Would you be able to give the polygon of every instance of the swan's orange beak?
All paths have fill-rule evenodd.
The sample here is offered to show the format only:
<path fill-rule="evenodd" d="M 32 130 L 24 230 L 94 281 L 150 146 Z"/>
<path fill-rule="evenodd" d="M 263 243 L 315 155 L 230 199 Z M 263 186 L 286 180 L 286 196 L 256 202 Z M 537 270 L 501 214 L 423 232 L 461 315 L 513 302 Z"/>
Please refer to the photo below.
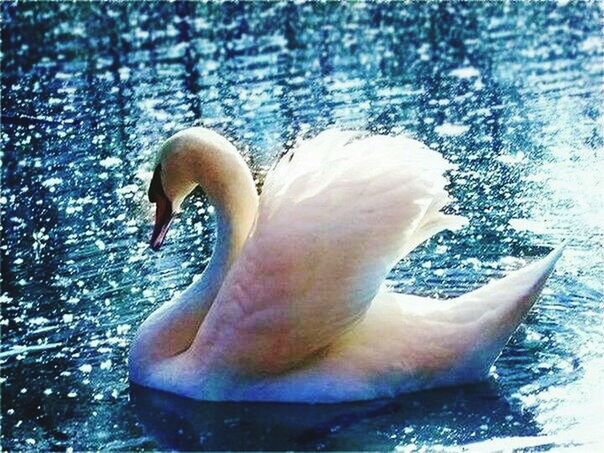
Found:
<path fill-rule="evenodd" d="M 172 204 L 164 192 L 161 180 L 161 165 L 158 165 L 155 170 L 149 189 L 148 195 L 150 201 L 156 204 L 156 211 L 155 224 L 150 243 L 151 248 L 156 251 L 161 247 L 172 220 L 173 216 Z"/>

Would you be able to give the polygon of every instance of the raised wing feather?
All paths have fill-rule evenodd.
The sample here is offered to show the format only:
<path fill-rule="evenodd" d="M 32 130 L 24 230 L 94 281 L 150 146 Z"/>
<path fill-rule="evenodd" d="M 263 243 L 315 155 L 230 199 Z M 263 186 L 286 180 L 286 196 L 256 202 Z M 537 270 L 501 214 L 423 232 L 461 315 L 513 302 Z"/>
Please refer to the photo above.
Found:
<path fill-rule="evenodd" d="M 449 166 L 442 156 L 416 141 L 405 137 L 373 136 L 361 138 L 357 132 L 330 130 L 300 144 L 282 158 L 265 181 L 255 228 L 229 273 L 194 343 L 212 363 L 225 363 L 230 368 L 252 373 L 278 373 L 294 367 L 320 352 L 362 318 L 392 266 L 420 243 L 439 231 L 460 226 L 464 218 L 442 214 L 440 210 L 448 201 L 443 173 Z"/>

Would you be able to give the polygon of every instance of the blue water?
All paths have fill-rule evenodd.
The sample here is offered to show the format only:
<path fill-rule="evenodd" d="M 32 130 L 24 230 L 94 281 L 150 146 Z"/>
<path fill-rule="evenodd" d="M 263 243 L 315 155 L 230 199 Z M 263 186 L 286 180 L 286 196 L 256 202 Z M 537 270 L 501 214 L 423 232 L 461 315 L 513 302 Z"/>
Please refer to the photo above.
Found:
<path fill-rule="evenodd" d="M 248 3 L 30 3 L 2 2 L 2 214 L 1 379 L 2 448 L 7 450 L 74 449 L 306 449 L 416 450 L 465 446 L 550 449 L 580 445 L 593 450 L 602 431 L 604 406 L 603 299 L 604 244 L 602 172 L 604 168 L 603 93 L 604 72 L 603 9 L 598 3 L 432 3 L 428 4 Z M 190 125 L 206 125 L 230 137 L 246 157 L 260 183 L 270 164 L 300 136 L 311 136 L 332 125 L 394 134 L 403 131 L 429 144 L 458 166 L 449 174 L 455 201 L 449 209 L 469 217 L 470 225 L 461 232 L 439 234 L 398 265 L 388 279 L 401 292 L 442 297 L 460 294 L 548 252 L 566 238 L 569 246 L 538 303 L 507 346 L 486 383 L 408 395 L 392 400 L 336 406 L 198 403 L 128 385 L 126 355 L 134 330 L 154 308 L 188 285 L 207 263 L 213 242 L 213 220 L 203 194 L 197 194 L 172 229 L 165 247 L 156 254 L 147 247 L 153 213 L 145 195 L 159 143 L 172 133 Z"/>

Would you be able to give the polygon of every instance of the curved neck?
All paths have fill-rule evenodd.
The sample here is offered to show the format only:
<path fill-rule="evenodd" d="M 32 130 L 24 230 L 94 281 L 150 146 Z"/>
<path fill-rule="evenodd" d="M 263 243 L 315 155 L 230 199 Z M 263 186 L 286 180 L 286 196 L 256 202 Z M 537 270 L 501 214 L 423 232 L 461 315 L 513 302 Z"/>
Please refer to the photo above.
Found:
<path fill-rule="evenodd" d="M 253 226 L 258 208 L 258 196 L 253 178 L 243 158 L 237 152 L 226 152 L 222 151 L 211 163 L 206 160 L 195 162 L 192 178 L 195 183 L 200 186 L 215 210 L 216 222 L 216 238 L 210 260 L 200 279 L 189 287 L 186 292 L 192 292 L 197 302 L 201 299 L 209 306 L 216 296 L 228 271 L 238 256 Z"/>
<path fill-rule="evenodd" d="M 211 257 L 200 279 L 189 287 L 184 293 L 192 292 L 198 303 L 201 298 L 205 299 L 208 306 L 214 300 L 231 266 L 234 262 L 239 254 L 252 226 L 253 219 L 249 222 L 243 221 L 232 216 L 220 207 L 213 204 L 216 214 L 216 236 Z"/>
<path fill-rule="evenodd" d="M 170 159 L 166 164 L 166 176 L 181 184 L 180 188 L 190 191 L 196 185 L 200 185 L 215 209 L 217 233 L 212 256 L 200 279 L 192 284 L 181 294 L 171 301 L 164 304 L 145 321 L 139 330 L 130 351 L 130 377 L 137 382 L 144 384 L 149 366 L 161 359 L 177 355 L 190 346 L 215 298 L 229 269 L 239 254 L 253 226 L 258 208 L 258 196 L 252 176 L 244 160 L 227 140 L 215 134 L 209 141 L 207 135 L 202 143 L 196 140 L 197 136 L 185 137 L 188 141 L 182 145 L 184 149 L 176 159 Z"/>

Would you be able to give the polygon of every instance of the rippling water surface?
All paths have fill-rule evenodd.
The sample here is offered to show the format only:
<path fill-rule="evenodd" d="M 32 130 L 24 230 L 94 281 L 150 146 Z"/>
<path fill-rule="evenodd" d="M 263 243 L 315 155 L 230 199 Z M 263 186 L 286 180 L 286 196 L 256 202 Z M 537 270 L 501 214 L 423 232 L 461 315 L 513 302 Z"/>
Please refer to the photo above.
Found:
<path fill-rule="evenodd" d="M 547 448 L 581 445 L 592 448 L 604 428 L 603 213 L 603 10 L 597 3 L 379 4 L 12 3 L 3 1 L 2 8 L 2 330 L 2 449 L 381 449 L 460 446 Z M 188 210 L 175 224 L 165 247 L 157 254 L 148 249 L 152 210 L 145 196 L 158 143 L 177 130 L 201 123 L 230 137 L 244 153 L 260 182 L 269 165 L 299 136 L 312 135 L 331 125 L 393 134 L 404 131 L 443 153 L 458 167 L 449 174 L 456 202 L 449 208 L 470 218 L 470 225 L 461 232 L 441 234 L 418 249 L 391 273 L 391 284 L 403 292 L 444 297 L 460 294 L 544 254 L 566 238 L 569 246 L 536 307 L 505 349 L 488 381 L 481 384 L 403 396 L 394 400 L 336 406 L 204 404 L 129 387 L 125 354 L 137 326 L 158 305 L 182 289 L 205 267 L 213 241 L 213 217 L 201 193 L 188 203 Z"/>

